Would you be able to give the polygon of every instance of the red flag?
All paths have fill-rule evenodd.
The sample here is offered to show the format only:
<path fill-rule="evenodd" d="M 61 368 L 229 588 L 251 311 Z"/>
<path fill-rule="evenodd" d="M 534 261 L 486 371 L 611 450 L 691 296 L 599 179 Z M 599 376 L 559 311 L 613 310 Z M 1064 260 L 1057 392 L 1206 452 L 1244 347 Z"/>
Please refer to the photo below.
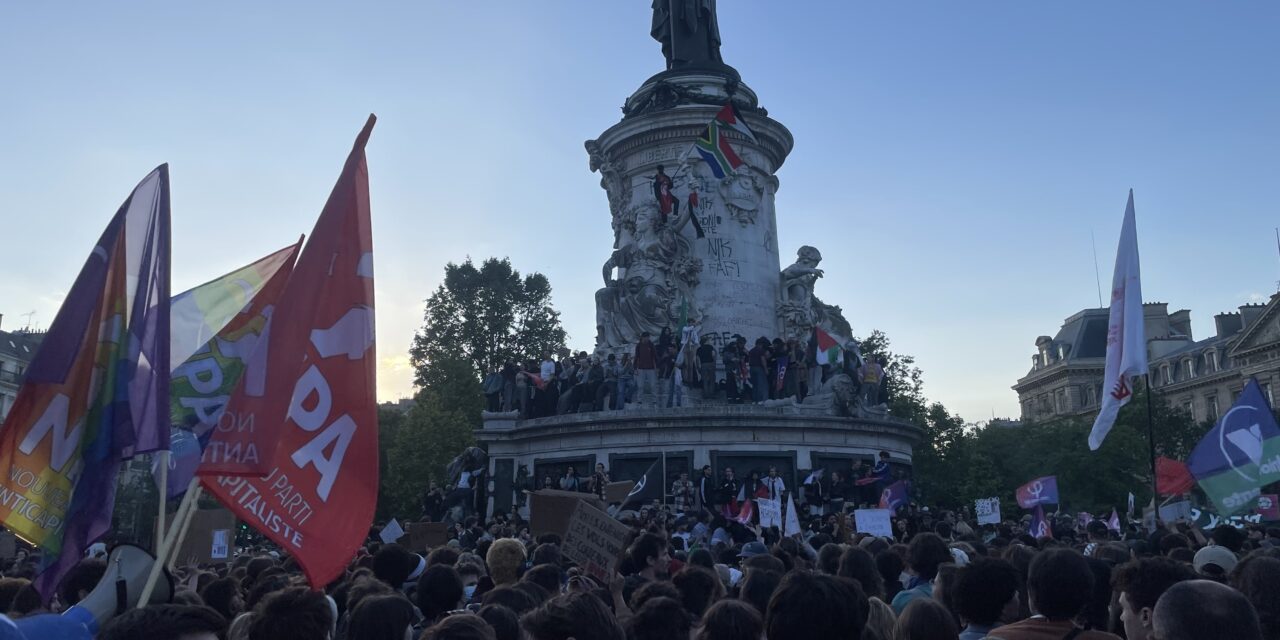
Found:
<path fill-rule="evenodd" d="M 1190 491 L 1196 482 L 1185 463 L 1165 457 L 1159 457 L 1156 462 L 1157 484 L 1157 491 L 1162 495 L 1176 495 Z"/>
<path fill-rule="evenodd" d="M 375 507 L 378 483 L 378 457 L 375 388 L 374 297 L 368 178 L 364 148 L 376 119 L 371 115 L 359 136 L 246 368 L 266 371 L 267 376 L 245 376 L 214 431 L 197 473 L 209 491 L 238 516 L 296 557 L 313 587 L 321 587 L 340 575 L 367 534 Z"/>

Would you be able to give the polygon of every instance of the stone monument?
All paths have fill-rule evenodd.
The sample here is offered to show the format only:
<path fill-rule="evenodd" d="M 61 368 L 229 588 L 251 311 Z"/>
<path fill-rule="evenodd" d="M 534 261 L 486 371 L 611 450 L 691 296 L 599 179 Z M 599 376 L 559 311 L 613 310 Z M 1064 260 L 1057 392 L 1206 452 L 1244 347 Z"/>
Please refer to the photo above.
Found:
<path fill-rule="evenodd" d="M 666 326 L 678 335 L 683 322 L 696 321 L 718 350 L 736 334 L 753 341 L 760 337 L 808 340 L 816 324 L 847 339 L 850 327 L 837 308 L 823 305 L 812 295 L 821 255 L 815 247 L 802 247 L 797 262 L 782 272 L 778 246 L 775 196 L 780 184 L 776 175 L 793 146 L 792 134 L 761 107 L 756 95 L 721 58 L 715 0 L 654 0 L 652 35 L 661 43 L 668 70 L 650 78 L 622 105 L 623 120 L 586 144 L 591 170 L 598 172 L 607 195 L 615 243 L 603 267 L 603 286 L 597 293 L 597 349 L 601 352 L 631 351 L 643 331 L 655 335 Z M 725 104 L 733 104 L 751 134 L 723 126 L 718 131 L 742 164 L 728 172 L 705 161 L 693 146 Z"/>
<path fill-rule="evenodd" d="M 621 121 L 585 144 L 591 171 L 598 173 L 607 199 L 614 246 L 600 249 L 602 286 L 595 292 L 598 355 L 631 353 L 642 334 L 669 328 L 676 337 L 697 331 L 718 351 L 737 334 L 752 344 L 758 337 L 809 340 L 819 326 L 839 340 L 851 339 L 851 330 L 839 307 L 824 304 L 814 293 L 823 275 L 820 250 L 803 245 L 784 270 L 778 247 L 777 174 L 793 147 L 792 134 L 761 107 L 757 95 L 722 58 L 715 0 L 654 0 L 651 34 L 661 45 L 667 69 L 647 79 L 623 104 Z M 552 481 L 570 467 L 587 470 L 604 463 L 615 480 L 637 480 L 651 469 L 662 469 L 662 482 L 648 483 L 643 500 L 661 499 L 679 473 L 694 475 L 704 465 L 760 470 L 776 465 L 789 487 L 796 487 L 810 469 L 849 469 L 855 460 L 869 461 L 881 451 L 889 451 L 897 473 L 905 473 L 921 427 L 856 405 L 857 386 L 847 370 L 836 369 L 800 403 L 794 397 L 755 404 L 729 404 L 691 389 L 682 407 L 629 406 L 624 410 L 583 412 L 521 420 L 517 412 L 485 414 L 484 427 L 475 434 L 488 450 L 492 486 L 491 511 L 504 511 L 520 504 L 518 491 Z"/>

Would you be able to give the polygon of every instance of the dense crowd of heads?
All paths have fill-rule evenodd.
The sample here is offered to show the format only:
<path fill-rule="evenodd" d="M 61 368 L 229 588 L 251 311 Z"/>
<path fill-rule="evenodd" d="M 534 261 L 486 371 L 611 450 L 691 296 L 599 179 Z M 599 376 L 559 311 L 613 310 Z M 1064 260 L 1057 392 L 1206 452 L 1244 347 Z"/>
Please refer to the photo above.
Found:
<path fill-rule="evenodd" d="M 1165 525 L 1150 533 L 1130 524 L 1122 535 L 1095 521 L 1083 525 L 1056 520 L 1053 538 L 1032 539 L 1017 521 L 981 526 L 962 513 L 901 509 L 893 538 L 854 533 L 852 520 L 840 513 L 806 518 L 803 534 L 787 537 L 756 525 L 734 526 L 724 519 L 658 510 L 620 515 L 633 532 L 612 578 L 594 577 L 570 561 L 557 534 L 532 534 L 527 522 L 507 515 L 484 521 L 470 517 L 445 544 L 418 554 L 399 544 L 380 544 L 373 533 L 340 579 L 318 590 L 308 587 L 295 560 L 266 547 L 245 549 L 231 562 L 181 567 L 176 573 L 173 604 L 145 606 L 114 617 L 96 635 L 103 640 L 414 640 L 551 640 L 586 639 L 813 640 L 1056 639 L 1103 640 L 1117 636 L 1134 640 L 1280 639 L 1280 530 L 1253 525 L 1243 530 L 1225 524 L 1206 532 L 1184 523 Z M 35 569 L 31 558 L 11 561 L 0 584 L 0 607 L 15 619 L 59 611 L 83 599 L 104 576 L 102 559 L 87 558 L 66 579 L 47 608 L 29 583 Z"/>

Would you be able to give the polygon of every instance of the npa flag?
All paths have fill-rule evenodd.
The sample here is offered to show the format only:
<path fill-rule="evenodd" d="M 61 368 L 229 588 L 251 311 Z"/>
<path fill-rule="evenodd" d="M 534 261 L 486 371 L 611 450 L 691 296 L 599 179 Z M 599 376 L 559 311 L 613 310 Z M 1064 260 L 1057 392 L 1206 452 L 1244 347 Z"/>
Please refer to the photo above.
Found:
<path fill-rule="evenodd" d="M 1032 515 L 1032 519 L 1028 531 L 1030 535 L 1038 540 L 1044 538 L 1053 538 L 1052 528 L 1045 516 L 1041 505 L 1036 505 Z"/>
<path fill-rule="evenodd" d="M 167 165 L 161 165 L 142 180 L 110 221 L 81 270 L 30 366 L 0 435 L 0 523 L 43 550 L 44 562 L 34 584 L 47 602 L 65 574 L 82 558 L 84 549 L 110 531 L 119 463 L 134 453 L 168 448 L 170 208 Z"/>
<path fill-rule="evenodd" d="M 214 426 L 224 414 L 224 408 L 246 369 L 246 365 L 280 297 L 302 244 L 300 240 L 297 244 L 277 251 L 245 267 L 175 296 L 171 304 L 171 357 L 177 364 L 172 373 L 169 409 L 171 451 L 166 496 L 171 499 L 182 495 L 189 485 Z M 254 373 L 264 375 L 259 367 Z"/>
<path fill-rule="evenodd" d="M 1196 446 L 1188 460 L 1188 465 L 1193 476 L 1217 508 L 1219 515 L 1225 517 L 1254 507 L 1262 487 L 1280 480 L 1280 428 L 1256 379 L 1250 379 L 1235 403 L 1218 421 Z"/>
<path fill-rule="evenodd" d="M 1162 495 L 1176 495 L 1185 493 L 1191 490 L 1195 483 L 1189 469 L 1185 463 L 1162 456 L 1157 458 L 1156 464 L 1157 484 L 1157 491 Z"/>
<path fill-rule="evenodd" d="M 1097 450 L 1113 426 L 1120 408 L 1130 401 L 1133 391 L 1133 379 L 1148 372 L 1147 353 L 1142 302 L 1139 253 L 1137 244 L 1133 194 L 1130 190 L 1118 246 L 1112 285 L 1102 402 L 1088 439 L 1090 450 Z"/>
<path fill-rule="evenodd" d="M 233 394 L 204 452 L 197 472 L 206 488 L 238 517 L 253 526 L 297 559 L 312 586 L 320 588 L 341 574 L 367 535 L 377 497 L 378 471 L 373 265 L 367 166 L 364 149 L 375 121 L 372 114 L 360 134 L 247 365 L 247 372 Z"/>
<path fill-rule="evenodd" d="M 1121 526 L 1117 511 L 1113 507 L 1113 510 L 1107 522 L 1108 528 L 1110 530 L 1119 532 L 1121 530 Z"/>
<path fill-rule="evenodd" d="M 909 481 L 903 480 L 886 487 L 882 492 L 878 508 L 894 510 L 908 502 L 908 496 L 910 485 Z"/>
<path fill-rule="evenodd" d="M 818 366 L 829 365 L 839 365 L 843 358 L 843 350 L 839 342 L 832 336 L 820 327 L 815 326 L 814 330 L 816 345 L 816 356 L 815 360 Z"/>
<path fill-rule="evenodd" d="M 1038 505 L 1049 503 L 1056 504 L 1060 501 L 1056 476 L 1046 476 L 1028 482 L 1016 490 L 1016 496 L 1019 506 L 1025 509 L 1029 509 Z"/>

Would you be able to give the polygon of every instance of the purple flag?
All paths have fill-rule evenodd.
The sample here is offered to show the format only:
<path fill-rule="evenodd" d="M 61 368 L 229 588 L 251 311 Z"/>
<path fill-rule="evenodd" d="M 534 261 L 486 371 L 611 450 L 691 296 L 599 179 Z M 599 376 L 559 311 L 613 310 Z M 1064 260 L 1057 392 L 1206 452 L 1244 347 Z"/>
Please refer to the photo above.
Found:
<path fill-rule="evenodd" d="M 1031 481 L 1017 489 L 1016 496 L 1019 506 L 1025 509 L 1029 509 L 1035 506 L 1048 503 L 1053 504 L 1059 503 L 1059 494 L 1056 476 L 1045 476 Z"/>
<path fill-rule="evenodd" d="M 910 482 L 906 480 L 902 480 L 887 487 L 883 490 L 878 508 L 885 509 L 896 509 L 908 502 L 908 495 L 910 487 Z"/>
<path fill-rule="evenodd" d="M 1045 517 L 1042 505 L 1036 505 L 1032 515 L 1032 519 L 1028 531 L 1030 535 L 1038 540 L 1044 538 L 1053 538 L 1052 528 Z"/>
<path fill-rule="evenodd" d="M 48 478 L 46 486 L 66 487 L 59 500 L 51 500 L 48 490 L 26 496 L 30 503 L 43 505 L 45 514 L 60 516 L 61 526 L 41 529 L 21 520 L 24 512 L 12 512 L 3 518 L 5 525 L 23 531 L 45 551 L 45 562 L 34 584 L 47 602 L 63 577 L 82 558 L 83 550 L 110 530 L 117 476 L 121 460 L 138 451 L 167 447 L 169 247 L 169 196 L 167 166 L 162 165 L 144 178 L 109 223 L 49 331 L 0 438 L 0 455 L 5 479 L 32 472 Z M 41 429 L 55 433 L 52 447 L 43 444 L 48 438 Z M 67 406 L 73 413 L 66 414 L 45 408 Z M 163 436 L 147 432 L 163 428 Z"/>

